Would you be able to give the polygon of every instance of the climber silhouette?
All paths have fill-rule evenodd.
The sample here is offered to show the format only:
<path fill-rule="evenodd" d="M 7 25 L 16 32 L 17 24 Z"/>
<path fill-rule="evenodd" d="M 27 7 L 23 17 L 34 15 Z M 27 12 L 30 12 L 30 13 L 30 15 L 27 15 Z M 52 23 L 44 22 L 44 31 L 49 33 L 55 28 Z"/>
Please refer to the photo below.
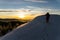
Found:
<path fill-rule="evenodd" d="M 50 18 L 50 15 L 48 11 L 45 16 L 46 16 L 46 23 L 48 23 Z"/>

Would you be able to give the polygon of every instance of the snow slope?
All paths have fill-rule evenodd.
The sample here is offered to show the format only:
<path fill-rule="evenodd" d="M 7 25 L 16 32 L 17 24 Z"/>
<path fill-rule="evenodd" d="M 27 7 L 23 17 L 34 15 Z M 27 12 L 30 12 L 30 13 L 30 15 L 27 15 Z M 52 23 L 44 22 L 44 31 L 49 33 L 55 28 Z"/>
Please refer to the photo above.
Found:
<path fill-rule="evenodd" d="M 27 24 L 14 30 L 6 35 L 0 39 L 1 40 L 60 40 L 60 15 L 51 15 L 49 23 L 46 23 L 45 20 L 45 16 L 39 16 L 34 19 L 34 20 Z"/>

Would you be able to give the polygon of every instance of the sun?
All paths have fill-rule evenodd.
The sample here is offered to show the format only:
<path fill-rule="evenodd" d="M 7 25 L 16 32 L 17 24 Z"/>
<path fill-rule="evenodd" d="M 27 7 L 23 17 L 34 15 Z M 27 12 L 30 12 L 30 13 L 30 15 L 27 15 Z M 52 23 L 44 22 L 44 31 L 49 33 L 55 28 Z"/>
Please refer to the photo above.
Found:
<path fill-rule="evenodd" d="M 20 18 L 24 18 L 25 16 L 26 15 L 22 12 L 23 13 L 20 13 L 18 17 Z"/>
<path fill-rule="evenodd" d="M 21 18 L 24 18 L 25 16 L 25 14 L 19 14 L 20 19 Z"/>

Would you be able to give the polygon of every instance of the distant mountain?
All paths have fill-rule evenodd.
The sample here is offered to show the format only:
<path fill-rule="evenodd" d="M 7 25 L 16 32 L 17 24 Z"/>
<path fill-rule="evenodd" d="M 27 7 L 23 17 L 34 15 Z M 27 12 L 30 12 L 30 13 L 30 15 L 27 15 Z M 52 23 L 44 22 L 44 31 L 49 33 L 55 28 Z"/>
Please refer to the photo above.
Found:
<path fill-rule="evenodd" d="M 19 21 L 24 22 L 28 22 L 34 19 L 32 18 L 25 19 L 17 18 L 0 18 L 0 21 L 8 22 L 13 21 Z"/>
<path fill-rule="evenodd" d="M 4 19 L 0 18 L 0 21 L 18 21 L 18 19 Z"/>
<path fill-rule="evenodd" d="M 28 23 L 23 26 L 18 26 L 20 27 L 16 29 L 2 37 L 0 40 L 60 40 L 60 15 L 51 15 L 49 23 L 46 23 L 45 16 L 39 16 L 35 18 L 35 19 Z"/>
<path fill-rule="evenodd" d="M 6 22 L 17 21 L 24 22 L 28 22 L 29 20 L 18 19 L 6 18 L 5 19 L 1 18 L 0 19 L 1 22 Z"/>

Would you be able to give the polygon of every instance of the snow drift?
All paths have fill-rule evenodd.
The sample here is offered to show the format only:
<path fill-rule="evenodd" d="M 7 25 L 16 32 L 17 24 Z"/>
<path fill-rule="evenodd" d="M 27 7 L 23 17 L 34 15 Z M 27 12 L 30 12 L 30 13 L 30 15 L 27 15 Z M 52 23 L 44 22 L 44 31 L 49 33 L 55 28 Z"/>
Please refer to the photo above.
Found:
<path fill-rule="evenodd" d="M 0 39 L 1 40 L 60 40 L 60 16 L 58 15 L 51 15 L 49 23 L 46 23 L 45 20 L 45 16 L 39 16 L 34 19 L 34 20 L 27 24 L 18 28 L 7 34 L 5 36 Z"/>

